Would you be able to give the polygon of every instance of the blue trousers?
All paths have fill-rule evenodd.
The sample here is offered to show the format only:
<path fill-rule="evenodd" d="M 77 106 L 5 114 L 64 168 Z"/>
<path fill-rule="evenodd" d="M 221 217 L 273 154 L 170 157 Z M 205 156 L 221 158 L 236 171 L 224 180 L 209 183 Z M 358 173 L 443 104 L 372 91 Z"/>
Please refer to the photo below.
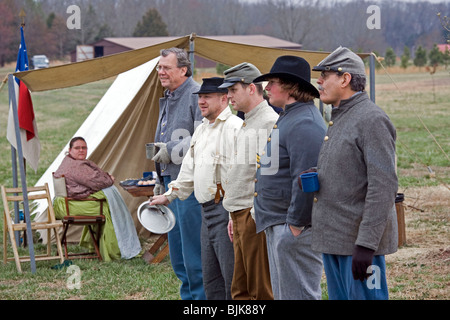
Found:
<path fill-rule="evenodd" d="M 352 256 L 337 255 L 327 254 L 323 254 L 323 262 L 326 275 L 328 291 L 328 296 L 330 300 L 388 300 L 388 291 L 386 277 L 385 256 L 381 255 L 374 256 L 372 264 L 372 275 L 367 279 L 363 281 L 353 279 L 352 270 Z"/>
<path fill-rule="evenodd" d="M 171 264 L 176 275 L 181 281 L 180 294 L 182 300 L 206 300 L 203 284 L 201 253 L 201 244 L 200 239 L 202 219 L 201 208 L 193 193 L 187 199 L 183 201 L 176 199 L 170 203 L 168 207 L 173 211 L 176 219 L 176 223 L 174 227 L 168 234 L 168 240 Z M 168 190 L 168 185 L 171 181 L 170 176 L 163 176 L 165 189 Z"/>

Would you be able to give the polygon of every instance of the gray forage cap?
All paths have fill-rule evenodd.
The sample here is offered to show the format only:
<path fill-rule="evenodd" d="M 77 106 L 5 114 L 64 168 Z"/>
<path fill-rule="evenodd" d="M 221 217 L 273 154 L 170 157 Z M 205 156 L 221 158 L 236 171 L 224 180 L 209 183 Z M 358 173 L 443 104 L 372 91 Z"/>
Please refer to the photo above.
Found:
<path fill-rule="evenodd" d="M 235 66 L 224 71 L 224 77 L 225 75 L 224 83 L 218 88 L 227 88 L 232 86 L 238 82 L 240 82 L 248 84 L 252 83 L 254 79 L 261 75 L 261 73 L 252 63 L 245 62 Z"/>
<path fill-rule="evenodd" d="M 316 66 L 311 70 L 316 71 L 326 71 L 347 72 L 351 74 L 364 75 L 365 77 L 365 67 L 364 63 L 360 57 L 356 54 L 347 48 L 340 46 L 324 59 Z"/>

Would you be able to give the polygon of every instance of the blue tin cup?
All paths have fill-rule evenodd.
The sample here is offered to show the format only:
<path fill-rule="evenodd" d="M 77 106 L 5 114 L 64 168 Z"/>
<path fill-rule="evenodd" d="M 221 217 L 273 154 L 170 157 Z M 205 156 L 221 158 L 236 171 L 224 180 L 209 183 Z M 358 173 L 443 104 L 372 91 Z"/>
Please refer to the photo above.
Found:
<path fill-rule="evenodd" d="M 150 179 L 148 180 L 155 178 L 153 175 L 153 172 L 149 171 L 151 172 L 143 172 L 143 179 Z"/>
<path fill-rule="evenodd" d="M 310 172 L 309 173 L 305 173 L 301 175 L 300 175 L 302 186 L 303 193 L 304 192 L 315 192 L 319 190 L 318 172 Z"/>

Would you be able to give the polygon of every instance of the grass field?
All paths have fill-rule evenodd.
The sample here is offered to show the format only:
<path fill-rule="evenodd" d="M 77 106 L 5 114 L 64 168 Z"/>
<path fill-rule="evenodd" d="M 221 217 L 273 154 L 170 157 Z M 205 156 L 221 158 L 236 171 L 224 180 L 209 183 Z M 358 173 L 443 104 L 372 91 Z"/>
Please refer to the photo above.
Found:
<path fill-rule="evenodd" d="M 450 182 L 450 134 L 450 74 L 448 70 L 440 70 L 432 76 L 424 70 L 394 72 L 388 76 L 382 69 L 377 74 L 376 101 L 387 112 L 397 129 L 397 144 L 399 191 L 405 194 L 404 206 L 406 219 L 406 244 L 395 253 L 386 257 L 390 299 L 448 299 L 450 295 L 450 238 L 449 234 Z M 119 300 L 145 299 L 162 300 L 179 300 L 178 288 L 180 283 L 173 273 L 168 258 L 158 265 L 148 265 L 140 257 L 131 260 L 106 263 L 95 261 L 75 261 L 81 270 L 81 289 L 69 289 L 71 276 L 66 269 L 53 270 L 54 262 L 37 262 L 37 273 L 31 274 L 28 263 L 23 264 L 24 274 L 17 274 L 14 261 L 0 267 L 0 299 L 29 299 L 54 300 L 58 299 Z M 114 79 L 102 81 L 68 89 L 40 92 L 32 94 L 42 148 L 38 173 L 27 167 L 27 184 L 33 186 L 98 102 Z M 0 185 L 12 186 L 10 146 L 6 139 L 6 125 L 8 114 L 8 89 L 6 85 L 0 93 Z M 0 69 L 1 80 L 12 69 Z M 323 298 L 327 298 L 325 277 L 323 281 Z M 209 73 L 199 73 L 195 76 L 198 81 Z M 149 240 L 142 239 L 143 245 L 148 246 Z"/>

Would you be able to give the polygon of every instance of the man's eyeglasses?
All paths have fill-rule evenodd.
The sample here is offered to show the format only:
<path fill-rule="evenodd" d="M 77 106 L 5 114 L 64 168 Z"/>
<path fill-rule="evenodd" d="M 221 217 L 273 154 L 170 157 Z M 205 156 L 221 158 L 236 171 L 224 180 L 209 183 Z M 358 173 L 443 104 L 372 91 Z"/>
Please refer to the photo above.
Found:
<path fill-rule="evenodd" d="M 341 72 L 337 71 L 322 71 L 320 75 L 320 76 L 322 79 L 326 79 L 329 75 L 334 74 L 335 74 L 340 77 L 342 74 Z"/>
<path fill-rule="evenodd" d="M 175 67 L 170 67 L 158 65 L 157 64 L 156 69 L 159 73 L 161 71 L 168 72 L 174 68 Z"/>

